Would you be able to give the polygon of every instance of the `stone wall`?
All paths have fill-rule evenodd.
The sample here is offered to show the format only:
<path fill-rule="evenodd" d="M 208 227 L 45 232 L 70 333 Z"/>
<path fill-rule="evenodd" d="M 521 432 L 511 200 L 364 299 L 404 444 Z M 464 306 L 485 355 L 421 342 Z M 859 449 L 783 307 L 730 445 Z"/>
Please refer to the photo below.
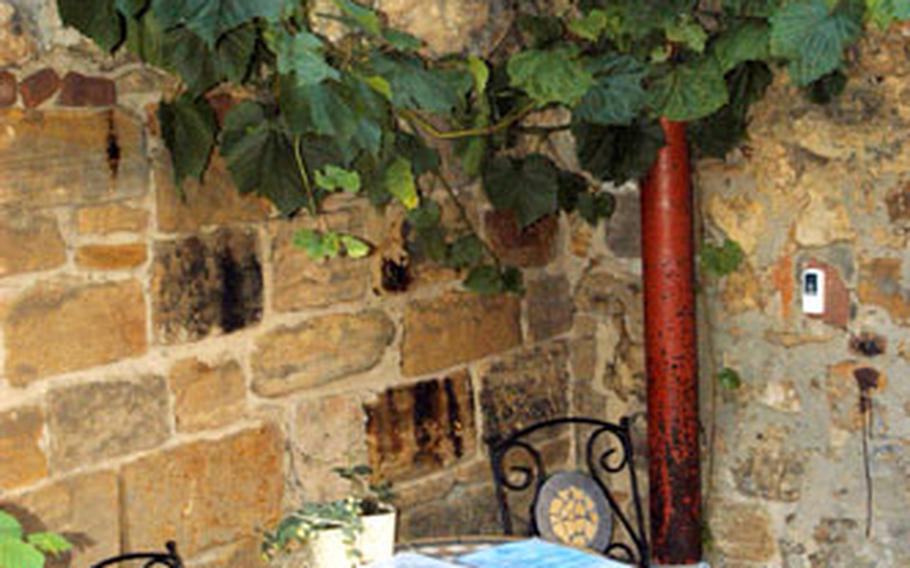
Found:
<path fill-rule="evenodd" d="M 330 468 L 367 462 L 395 485 L 401 512 L 401 537 L 498 531 L 483 439 L 568 410 L 572 404 L 571 351 L 573 261 L 567 260 L 567 231 L 551 219 L 522 234 L 511 217 L 489 213 L 477 197 L 479 187 L 460 185 L 473 221 L 497 243 L 509 243 L 512 261 L 527 267 L 528 296 L 483 297 L 462 292 L 459 273 L 412 262 L 404 291 L 383 277 L 385 260 L 401 261 L 401 211 L 391 207 L 382 214 L 355 198 L 330 202 L 327 224 L 365 236 L 378 249 L 369 259 L 314 262 L 292 245 L 293 231 L 312 224 L 311 219 L 280 219 L 264 201 L 238 195 L 217 155 L 202 183 L 176 190 L 154 118 L 157 101 L 173 87 L 171 80 L 123 56 L 110 59 L 58 23 L 52 1 L 39 2 L 0 2 L 0 352 L 0 505 L 24 515 L 28 527 L 63 531 L 78 544 L 67 565 L 82 567 L 117 552 L 160 547 L 173 537 L 192 566 L 244 568 L 258 565 L 259 533 L 302 499 L 335 498 L 346 490 Z M 415 20 L 407 2 L 389 3 L 390 16 L 426 36 L 432 48 L 463 36 L 478 45 L 491 40 L 486 17 L 467 4 L 439 2 L 436 28 Z M 447 203 L 444 214 L 455 224 L 454 207 Z"/>

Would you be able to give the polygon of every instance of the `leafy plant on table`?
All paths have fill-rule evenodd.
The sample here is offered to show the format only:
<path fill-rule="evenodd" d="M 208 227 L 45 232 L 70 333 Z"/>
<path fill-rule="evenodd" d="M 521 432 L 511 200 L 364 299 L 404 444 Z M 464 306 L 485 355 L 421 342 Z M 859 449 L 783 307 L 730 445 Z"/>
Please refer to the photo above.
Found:
<path fill-rule="evenodd" d="M 443 144 L 466 178 L 481 180 L 492 207 L 511 212 L 522 230 L 549 216 L 574 212 L 593 225 L 613 214 L 613 201 L 603 182 L 619 184 L 645 176 L 664 142 L 658 118 L 689 122 L 690 139 L 698 155 L 723 156 L 746 138 L 749 107 L 763 97 L 776 69 L 786 69 L 791 81 L 814 100 L 829 101 L 845 87 L 846 54 L 870 26 L 884 27 L 910 19 L 910 1 L 897 0 L 572 0 L 568 2 L 514 2 L 515 16 L 503 40 L 482 58 L 476 54 L 427 55 L 419 38 L 388 26 L 382 14 L 353 0 L 334 0 L 334 13 L 320 13 L 306 0 L 56 0 L 62 20 L 93 39 L 105 51 L 127 50 L 147 63 L 180 76 L 179 91 L 159 107 L 161 131 L 172 158 L 176 183 L 202 176 L 216 147 L 240 192 L 265 196 L 286 216 L 305 210 L 318 221 L 298 235 L 297 244 L 314 258 L 363 257 L 373 249 L 363 238 L 329 227 L 322 213 L 324 200 L 337 192 L 363 196 L 379 208 L 395 202 L 409 211 L 409 245 L 419 256 L 466 271 L 465 286 L 483 293 L 520 292 L 521 272 L 504 265 L 474 230 L 456 191 L 443 176 L 439 149 Z M 528 152 L 528 137 L 540 139 L 537 148 L 566 132 L 573 134 L 580 171 L 572 171 L 539 153 Z M 462 215 L 464 228 L 451 235 L 442 226 L 431 191 L 441 186 Z M 220 122 L 209 100 L 220 89 L 231 94 L 234 105 Z M 545 126 L 528 118 L 554 108 L 566 120 Z M 344 30 L 334 41 L 319 34 L 325 22 Z"/>
<path fill-rule="evenodd" d="M 333 468 L 334 472 L 350 483 L 350 493 L 342 499 L 329 502 L 306 502 L 298 509 L 285 516 L 278 524 L 274 532 L 267 532 L 263 537 L 262 549 L 264 556 L 269 559 L 288 553 L 305 544 L 321 531 L 332 530 L 341 530 L 349 557 L 358 558 L 360 554 L 356 547 L 357 536 L 363 531 L 363 517 L 390 512 L 392 495 L 390 484 L 386 482 L 371 483 L 372 469 L 364 464 L 346 468 Z"/>
<path fill-rule="evenodd" d="M 71 549 L 72 545 L 67 539 L 60 535 L 52 532 L 35 532 L 26 535 L 20 522 L 10 514 L 0 509 L 0 568 L 44 568 L 47 555 L 57 556 Z"/>

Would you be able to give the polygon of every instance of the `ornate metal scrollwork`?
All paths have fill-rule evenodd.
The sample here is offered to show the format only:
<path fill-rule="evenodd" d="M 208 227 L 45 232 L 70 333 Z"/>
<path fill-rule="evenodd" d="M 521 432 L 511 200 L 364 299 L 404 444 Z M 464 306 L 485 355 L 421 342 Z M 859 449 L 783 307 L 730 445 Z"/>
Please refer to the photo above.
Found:
<path fill-rule="evenodd" d="M 166 552 L 162 553 L 130 553 L 104 560 L 92 566 L 92 568 L 102 568 L 132 561 L 146 561 L 141 568 L 151 568 L 157 566 L 167 568 L 184 568 L 182 561 L 177 553 L 176 544 L 172 541 L 166 542 Z"/>

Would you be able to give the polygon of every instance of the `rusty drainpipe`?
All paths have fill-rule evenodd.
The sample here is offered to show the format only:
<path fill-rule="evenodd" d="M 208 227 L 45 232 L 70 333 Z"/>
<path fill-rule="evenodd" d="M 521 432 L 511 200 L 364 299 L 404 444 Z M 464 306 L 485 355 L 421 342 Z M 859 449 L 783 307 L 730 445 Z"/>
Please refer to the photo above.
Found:
<path fill-rule="evenodd" d="M 694 282 L 693 208 L 685 124 L 661 118 L 666 141 L 641 189 L 642 247 L 646 345 L 649 470 L 650 541 L 652 562 L 658 566 L 685 566 L 698 564 L 702 559 L 698 410 L 698 382 Z"/>

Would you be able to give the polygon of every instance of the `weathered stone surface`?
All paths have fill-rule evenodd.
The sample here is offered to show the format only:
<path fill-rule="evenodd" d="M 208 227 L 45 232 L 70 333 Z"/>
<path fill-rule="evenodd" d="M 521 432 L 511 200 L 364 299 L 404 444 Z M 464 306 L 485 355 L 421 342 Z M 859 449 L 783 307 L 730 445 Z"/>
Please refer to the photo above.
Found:
<path fill-rule="evenodd" d="M 200 237 L 195 236 L 175 241 L 160 241 L 155 244 L 152 284 L 153 320 L 157 341 L 170 344 L 197 340 L 218 332 L 229 333 L 258 323 L 262 316 L 263 299 L 262 274 L 256 233 L 224 229 L 213 234 Z"/>
<path fill-rule="evenodd" d="M 910 221 L 910 182 L 899 186 L 890 192 L 886 198 L 886 205 L 890 221 L 893 223 L 901 223 Z"/>
<path fill-rule="evenodd" d="M 0 276 L 53 268 L 66 262 L 65 246 L 55 219 L 47 215 L 32 214 L 20 211 L 0 212 Z"/>
<path fill-rule="evenodd" d="M 246 386 L 242 369 L 236 361 L 230 361 L 219 365 L 213 366 L 194 358 L 177 361 L 171 369 L 168 380 L 170 389 L 174 397 L 174 410 L 177 429 L 182 432 L 190 432 L 221 427 L 240 418 L 245 408 Z"/>
<path fill-rule="evenodd" d="M 740 244 L 747 256 L 754 253 L 761 235 L 767 229 L 767 216 L 764 206 L 759 202 L 755 200 L 752 194 L 748 192 L 728 198 L 713 191 L 706 191 L 707 197 L 705 211 L 709 219 L 720 229 L 733 240 Z M 701 170 L 700 175 L 700 185 L 705 188 L 711 188 L 712 184 L 729 183 L 730 172 L 726 170 L 715 175 L 712 170 Z M 715 181 L 714 177 L 720 178 Z"/>
<path fill-rule="evenodd" d="M 172 539 L 179 543 L 182 552 L 189 558 L 204 550 L 254 536 L 259 528 L 269 526 L 275 522 L 280 510 L 283 487 L 281 435 L 276 427 L 263 426 L 217 440 L 195 442 L 143 458 L 124 467 L 122 472 L 124 548 L 130 550 L 157 549 L 164 542 Z"/>
<path fill-rule="evenodd" d="M 161 445 L 169 436 L 168 419 L 168 395 L 163 377 L 145 376 L 130 381 L 124 380 L 80 384 L 55 390 L 49 394 L 48 426 L 51 440 L 50 453 L 52 467 L 56 470 L 65 470 Z"/>
<path fill-rule="evenodd" d="M 796 220 L 794 235 L 797 243 L 807 247 L 814 246 L 825 246 L 835 242 L 852 241 L 856 234 L 841 195 L 844 182 L 840 173 L 829 168 L 815 168 L 804 174 L 800 184 L 808 189 L 809 201 Z"/>
<path fill-rule="evenodd" d="M 21 21 L 23 14 L 8 2 L 1 2 L 0 7 L 0 67 L 14 66 L 23 63 L 35 53 L 37 47 L 34 38 L 26 32 Z"/>
<path fill-rule="evenodd" d="M 514 214 L 508 211 L 489 211 L 484 218 L 490 244 L 504 263 L 521 267 L 544 266 L 553 260 L 556 252 L 555 248 L 558 229 L 558 224 L 555 216 L 548 216 L 524 229 L 520 229 Z"/>
<path fill-rule="evenodd" d="M 121 270 L 135 268 L 145 263 L 147 259 L 147 247 L 145 243 L 133 243 L 129 244 L 109 245 L 86 245 L 77 249 L 75 255 L 76 264 L 82 268 L 102 270 Z"/>
<path fill-rule="evenodd" d="M 353 314 L 338 314 L 314 318 L 298 326 L 279 328 L 259 338 L 253 360 L 254 377 L 253 388 L 258 395 L 271 397 L 279 396 L 302 389 L 318 386 L 370 369 L 380 361 L 387 347 L 395 337 L 395 325 L 382 311 L 366 311 Z"/>
<path fill-rule="evenodd" d="M 761 283 L 751 265 L 744 262 L 737 270 L 725 277 L 722 284 L 723 288 L 721 299 L 728 314 L 735 314 L 763 308 L 765 302 L 764 293 L 761 287 Z"/>
<path fill-rule="evenodd" d="M 59 561 L 48 561 L 48 568 L 61 568 L 65 566 L 89 566 L 103 559 L 120 553 L 120 542 L 119 491 L 117 473 L 109 471 L 102 471 L 67 478 L 9 501 L 0 494 L 0 508 L 7 509 L 10 505 L 16 512 L 21 511 L 25 512 L 23 525 L 27 532 L 49 530 L 61 533 L 77 545 L 76 550 L 66 555 Z"/>
<path fill-rule="evenodd" d="M 367 436 L 371 466 L 380 477 L 394 482 L 424 475 L 439 470 L 474 454 L 477 434 L 474 422 L 473 394 L 469 374 L 463 371 L 441 379 L 433 379 L 387 390 L 366 406 L 368 419 Z"/>
<path fill-rule="evenodd" d="M 103 205 L 81 208 L 76 212 L 76 228 L 78 233 L 84 235 L 92 234 L 101 235 L 107 235 L 119 232 L 144 232 L 148 225 L 148 211 L 117 203 Z"/>
<path fill-rule="evenodd" d="M 46 376 L 91 367 L 142 354 L 147 350 L 145 302 L 140 283 L 134 280 L 107 284 L 87 284 L 77 281 L 61 280 L 36 285 L 14 301 L 7 313 L 3 325 L 6 353 L 5 369 L 8 380 L 15 386 L 21 386 Z M 85 340 L 90 329 L 90 341 Z"/>
<path fill-rule="evenodd" d="M 17 80 L 14 74 L 7 71 L 0 71 L 0 107 L 7 107 L 15 104 L 17 97 Z"/>
<path fill-rule="evenodd" d="M 745 495 L 773 501 L 795 502 L 800 499 L 803 480 L 805 476 L 805 464 L 808 458 L 804 453 L 787 447 L 785 439 L 774 434 L 773 429 L 745 453 L 744 459 L 733 468 L 733 478 L 739 491 Z"/>
<path fill-rule="evenodd" d="M 44 426 L 44 415 L 39 407 L 24 407 L 0 413 L 0 492 L 6 491 L 31 484 L 45 478 L 48 472 L 47 459 L 40 444 Z"/>
<path fill-rule="evenodd" d="M 116 104 L 116 87 L 114 82 L 107 78 L 86 76 L 76 72 L 69 72 L 63 78 L 61 92 L 57 101 L 58 105 L 66 107 L 93 107 L 110 106 Z"/>
<path fill-rule="evenodd" d="M 910 321 L 910 288 L 905 287 L 902 282 L 902 263 L 900 259 L 894 258 L 877 258 L 861 265 L 858 287 L 858 294 L 861 302 L 878 305 L 885 309 L 894 320 L 901 322 Z"/>
<path fill-rule="evenodd" d="M 457 485 L 440 499 L 429 501 L 401 512 L 399 530 L 402 538 L 413 539 L 428 537 L 441 537 L 454 534 L 464 535 L 481 534 L 499 534 L 503 531 L 499 522 L 495 493 L 490 482 L 473 485 Z"/>
<path fill-rule="evenodd" d="M 468 0 L 426 3 L 419 0 L 381 0 L 377 7 L 388 16 L 390 24 L 394 27 L 405 30 L 423 40 L 432 52 L 437 54 L 461 52 L 481 38 L 491 15 L 491 2 L 484 0 Z"/>
<path fill-rule="evenodd" d="M 520 302 L 514 296 L 483 296 L 466 293 L 448 293 L 436 298 L 411 302 L 406 309 L 404 319 L 404 335 L 402 345 L 402 372 L 408 376 L 416 376 L 443 369 L 515 347 L 521 343 Z"/>
<path fill-rule="evenodd" d="M 346 393 L 305 400 L 296 405 L 295 422 L 295 434 L 294 471 L 298 477 L 295 489 L 300 492 L 299 499 L 322 501 L 343 498 L 350 490 L 350 484 L 331 471 L 333 467 L 348 467 L 353 463 L 366 463 L 368 454 L 365 435 L 366 415 L 358 396 Z"/>
<path fill-rule="evenodd" d="M 860 356 L 869 357 L 874 357 L 887 353 L 888 339 L 884 336 L 868 331 L 864 331 L 851 337 L 848 344 L 850 351 Z"/>
<path fill-rule="evenodd" d="M 564 276 L 547 276 L 543 278 L 529 282 L 526 298 L 526 311 L 531 339 L 537 341 L 563 334 L 571 329 L 573 320 L 574 306 L 570 291 L 570 284 Z"/>
<path fill-rule="evenodd" d="M 880 564 L 874 560 L 860 557 L 865 555 L 853 544 L 857 539 L 861 538 L 862 530 L 858 521 L 850 518 L 824 518 L 819 521 L 813 532 L 813 539 L 816 543 L 818 550 L 809 556 L 811 568 L 825 568 L 837 566 L 856 568 L 872 568 Z"/>
<path fill-rule="evenodd" d="M 845 360 L 829 366 L 824 385 L 824 390 L 828 403 L 831 425 L 839 429 L 850 432 L 857 432 L 861 430 L 863 422 L 863 417 L 860 406 L 860 386 L 857 381 L 856 372 L 865 366 L 853 360 Z M 880 376 L 871 392 L 884 389 L 886 382 L 885 376 Z"/>
<path fill-rule="evenodd" d="M 782 380 L 780 381 L 771 381 L 766 384 L 764 390 L 761 395 L 760 401 L 764 404 L 778 411 L 796 413 L 802 411 L 802 403 L 794 382 L 790 380 Z"/>
<path fill-rule="evenodd" d="M 289 311 L 330 305 L 341 302 L 356 300 L 363 297 L 369 285 L 370 259 L 334 259 L 330 261 L 315 261 L 309 258 L 305 251 L 293 244 L 294 234 L 302 228 L 316 228 L 316 223 L 308 217 L 292 223 L 282 220 L 272 226 L 273 302 L 276 311 Z M 363 210 L 355 207 L 325 214 L 324 219 L 329 229 L 357 235 L 363 233 Z"/>
<path fill-rule="evenodd" d="M 220 548 L 214 552 L 205 554 L 205 560 L 190 561 L 188 565 L 194 568 L 261 568 L 267 565 L 261 556 L 261 546 L 258 539 L 250 538 Z"/>
<path fill-rule="evenodd" d="M 605 224 L 605 238 L 608 249 L 619 258 L 639 258 L 641 254 L 641 222 L 640 201 L 639 192 L 629 192 L 615 195 L 616 207 L 613 215 Z"/>
<path fill-rule="evenodd" d="M 0 205 L 17 203 L 29 207 L 93 203 L 125 196 L 135 196 L 144 193 L 148 184 L 148 169 L 142 128 L 138 121 L 119 110 L 73 112 L 49 110 L 37 114 L 17 109 L 0 110 L 0 120 L 5 126 L 0 135 L 0 168 L 4 173 L 0 183 Z"/>
<path fill-rule="evenodd" d="M 481 382 L 480 402 L 484 418 L 485 437 L 502 438 L 519 429 L 540 421 L 567 414 L 569 403 L 568 345 L 561 341 L 544 346 L 532 348 L 485 365 L 479 371 Z"/>
<path fill-rule="evenodd" d="M 621 317 L 632 342 L 639 344 L 643 343 L 644 335 L 643 299 L 640 280 L 618 280 L 612 273 L 601 271 L 593 271 L 584 275 L 576 287 L 575 300 L 576 308 L 578 312 L 591 314 L 603 318 Z"/>
<path fill-rule="evenodd" d="M 728 562 L 756 562 L 764 565 L 775 556 L 776 548 L 768 514 L 760 505 L 750 503 L 718 502 L 712 509 L 716 511 L 710 523 L 713 540 L 718 550 Z"/>
<path fill-rule="evenodd" d="M 56 71 L 50 68 L 46 68 L 34 73 L 22 81 L 19 87 L 23 102 L 26 108 L 34 108 L 39 106 L 55 94 L 59 88 L 60 84 L 60 78 Z"/>
<path fill-rule="evenodd" d="M 174 183 L 170 158 L 166 153 L 155 160 L 154 176 L 156 184 L 157 215 L 158 229 L 165 232 L 194 232 L 204 226 L 261 221 L 267 219 L 271 209 L 268 203 L 262 199 L 252 195 L 241 196 L 233 184 L 222 158 L 218 154 L 214 155 L 201 183 L 191 179 L 183 181 L 182 193 L 178 191 Z"/>

